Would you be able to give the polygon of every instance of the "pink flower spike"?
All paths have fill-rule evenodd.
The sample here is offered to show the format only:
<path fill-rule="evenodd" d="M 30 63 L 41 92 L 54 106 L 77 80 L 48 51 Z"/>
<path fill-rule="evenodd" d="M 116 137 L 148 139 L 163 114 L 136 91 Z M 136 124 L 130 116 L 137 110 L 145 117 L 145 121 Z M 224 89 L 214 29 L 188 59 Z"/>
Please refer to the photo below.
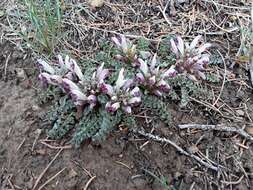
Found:
<path fill-rule="evenodd" d="M 197 63 L 201 64 L 206 65 L 209 63 L 209 55 L 208 54 L 204 54 L 200 60 L 199 59 Z"/>
<path fill-rule="evenodd" d="M 209 44 L 211 43 L 207 43 L 203 45 L 198 49 L 198 53 L 200 54 L 204 52 L 213 45 Z"/>
<path fill-rule="evenodd" d="M 132 89 L 130 93 L 132 96 L 139 97 L 141 96 L 141 92 L 139 88 L 140 87 L 134 87 L 136 88 Z"/>
<path fill-rule="evenodd" d="M 177 36 L 177 41 L 178 45 L 177 45 L 179 52 L 180 50 L 181 55 L 184 55 L 184 44 L 183 39 L 179 36 Z"/>
<path fill-rule="evenodd" d="M 50 77 L 51 85 L 53 83 L 55 85 L 61 85 L 62 83 L 62 77 L 58 75 L 51 75 Z"/>
<path fill-rule="evenodd" d="M 82 72 L 80 68 L 74 59 L 70 59 L 70 70 L 80 79 L 78 80 L 83 80 L 84 77 Z"/>
<path fill-rule="evenodd" d="M 206 77 L 204 73 L 200 71 L 197 72 L 197 73 L 200 78 L 204 80 L 206 79 Z"/>
<path fill-rule="evenodd" d="M 151 62 L 150 69 L 153 70 L 154 70 L 157 63 L 157 54 L 154 54 L 154 55 Z"/>
<path fill-rule="evenodd" d="M 111 40 L 119 47 L 121 47 L 121 43 L 117 37 L 112 37 Z"/>
<path fill-rule="evenodd" d="M 161 80 L 158 84 L 159 90 L 160 90 L 164 92 L 169 92 L 171 88 L 170 87 L 164 80 Z"/>
<path fill-rule="evenodd" d="M 191 43 L 189 49 L 190 47 L 190 50 L 194 49 L 197 45 L 199 42 L 199 41 L 202 37 L 203 36 L 199 35 L 198 36 L 194 38 L 194 39 Z"/>
<path fill-rule="evenodd" d="M 133 79 L 126 79 L 124 84 L 122 88 L 125 90 L 126 90 L 132 86 L 134 82 Z"/>
<path fill-rule="evenodd" d="M 65 62 L 65 67 L 69 70 L 71 70 L 70 57 L 67 55 L 66 54 L 65 59 L 64 64 Z"/>
<path fill-rule="evenodd" d="M 65 76 L 66 78 L 72 81 L 75 80 L 75 77 L 72 72 L 68 72 Z"/>
<path fill-rule="evenodd" d="M 121 46 L 124 53 L 127 53 L 128 48 L 127 41 L 124 35 L 120 35 L 121 42 Z"/>
<path fill-rule="evenodd" d="M 162 75 L 164 79 L 171 78 L 175 77 L 177 74 L 177 72 L 174 65 L 172 65 L 169 69 L 162 74 Z"/>
<path fill-rule="evenodd" d="M 103 69 L 104 65 L 104 64 L 103 62 L 99 68 L 98 68 L 96 72 L 96 76 L 98 80 L 99 84 L 100 83 L 107 77 L 108 77 L 109 73 L 109 70 L 107 69 Z"/>
<path fill-rule="evenodd" d="M 97 102 L 97 97 L 94 95 L 89 95 L 87 99 L 88 100 L 90 104 L 96 104 Z"/>
<path fill-rule="evenodd" d="M 160 90 L 156 90 L 153 92 L 156 96 L 161 97 L 162 96 L 162 92 Z"/>
<path fill-rule="evenodd" d="M 140 69 L 144 75 L 145 77 L 147 75 L 149 70 L 148 67 L 147 62 L 142 60 L 142 59 L 139 58 L 138 60 L 140 63 Z"/>
<path fill-rule="evenodd" d="M 116 82 L 116 90 L 118 90 L 123 87 L 126 81 L 124 78 L 124 68 L 122 68 L 119 73 L 118 78 Z"/>
<path fill-rule="evenodd" d="M 131 114 L 132 112 L 132 110 L 130 106 L 123 106 L 122 108 L 124 112 L 127 112 L 125 113 Z"/>
<path fill-rule="evenodd" d="M 114 93 L 113 87 L 112 86 L 108 84 L 102 83 L 100 87 L 101 92 L 110 96 L 112 96 Z"/>
<path fill-rule="evenodd" d="M 136 79 L 139 83 L 143 84 L 145 81 L 145 79 L 142 73 L 137 73 L 136 75 Z"/>
<path fill-rule="evenodd" d="M 139 97 L 134 97 L 130 99 L 129 99 L 128 103 L 134 105 L 139 104 L 141 102 L 141 98 Z"/>
<path fill-rule="evenodd" d="M 174 40 L 172 39 L 170 40 L 172 52 L 175 53 L 177 57 L 179 56 L 178 51 L 177 45 L 176 44 Z"/>
<path fill-rule="evenodd" d="M 71 90 L 70 93 L 70 95 L 76 106 L 77 105 L 84 105 L 87 101 L 87 97 L 79 90 Z"/>
<path fill-rule="evenodd" d="M 51 66 L 45 61 L 41 59 L 38 59 L 38 62 L 39 66 L 42 70 L 47 72 L 51 74 L 55 74 L 55 69 Z"/>
<path fill-rule="evenodd" d="M 63 87 L 66 92 L 67 92 L 71 91 L 76 90 L 80 91 L 79 87 L 73 82 L 71 80 L 64 78 L 62 81 Z"/>
<path fill-rule="evenodd" d="M 56 56 L 58 57 L 58 62 L 61 67 L 65 67 L 64 60 L 63 62 L 63 57 L 60 55 Z"/>
<path fill-rule="evenodd" d="M 40 74 L 39 75 L 38 77 L 41 82 L 42 80 L 43 85 L 46 85 L 51 83 L 50 76 L 50 74 L 44 72 Z"/>
<path fill-rule="evenodd" d="M 116 111 L 116 110 L 120 108 L 120 103 L 118 102 L 112 104 L 109 102 L 108 102 L 105 107 L 107 111 L 112 113 Z"/>
<path fill-rule="evenodd" d="M 150 78 L 149 77 L 148 83 L 151 87 L 152 86 L 156 83 L 156 77 L 154 76 Z"/>

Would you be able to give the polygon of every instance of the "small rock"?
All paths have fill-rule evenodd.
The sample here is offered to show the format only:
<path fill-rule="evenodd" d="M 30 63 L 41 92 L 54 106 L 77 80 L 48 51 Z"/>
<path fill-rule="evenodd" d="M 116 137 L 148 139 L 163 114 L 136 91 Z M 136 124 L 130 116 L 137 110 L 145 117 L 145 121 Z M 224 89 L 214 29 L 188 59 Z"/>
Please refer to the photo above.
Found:
<path fill-rule="evenodd" d="M 2 10 L 0 10 L 0 17 L 4 16 L 5 14 L 6 13 Z"/>
<path fill-rule="evenodd" d="M 17 78 L 21 80 L 25 80 L 27 77 L 26 73 L 25 73 L 24 69 L 20 68 L 16 68 L 15 70 L 16 72 Z"/>
<path fill-rule="evenodd" d="M 69 173 L 69 177 L 72 178 L 77 176 L 79 174 L 73 169 L 71 169 Z"/>
<path fill-rule="evenodd" d="M 89 0 L 88 2 L 92 8 L 98 8 L 103 6 L 104 4 L 104 0 Z"/>
<path fill-rule="evenodd" d="M 33 111 L 39 111 L 41 108 L 37 105 L 33 105 L 32 108 Z"/>
<path fill-rule="evenodd" d="M 243 110 L 236 110 L 237 115 L 240 116 L 244 116 L 244 114 L 245 114 Z"/>
<path fill-rule="evenodd" d="M 47 150 L 45 149 L 37 149 L 39 150 L 35 150 L 36 154 L 41 155 L 46 155 L 47 154 Z"/>

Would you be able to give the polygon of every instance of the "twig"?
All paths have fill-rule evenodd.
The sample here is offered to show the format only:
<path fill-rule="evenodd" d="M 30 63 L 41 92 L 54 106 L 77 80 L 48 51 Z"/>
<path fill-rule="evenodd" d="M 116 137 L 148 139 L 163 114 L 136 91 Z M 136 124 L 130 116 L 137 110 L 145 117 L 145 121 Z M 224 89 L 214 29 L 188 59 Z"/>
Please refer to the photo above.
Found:
<path fill-rule="evenodd" d="M 34 148 L 37 143 L 38 140 L 42 132 L 43 131 L 39 129 L 35 132 L 37 132 L 37 134 L 35 138 L 33 143 L 32 148 L 31 150 L 34 151 Z"/>
<path fill-rule="evenodd" d="M 229 127 L 223 124 L 214 125 L 210 125 L 194 124 L 186 124 L 182 125 L 178 125 L 178 127 L 181 129 L 194 129 L 211 130 L 215 130 L 229 132 L 234 132 L 246 138 L 251 141 L 253 141 L 253 137 L 246 132 L 242 129 L 241 129 L 234 127 Z"/>
<path fill-rule="evenodd" d="M 61 170 L 49 179 L 42 185 L 37 189 L 40 190 L 42 189 L 49 183 L 54 179 L 66 169 L 67 168 L 64 168 Z"/>
<path fill-rule="evenodd" d="M 24 138 L 17 148 L 16 152 L 17 151 L 18 152 L 23 145 L 26 139 L 25 136 Z"/>
<path fill-rule="evenodd" d="M 170 2 L 170 0 L 168 0 L 163 10 L 162 9 L 160 6 L 159 8 L 165 20 L 169 25 L 170 26 L 172 26 L 172 24 L 169 20 L 166 14 L 166 11 L 168 6 Z"/>
<path fill-rule="evenodd" d="M 8 182 L 12 189 L 13 190 L 15 190 L 15 188 L 12 182 L 11 183 L 12 176 L 12 174 L 9 179 L 8 177 Z"/>
<path fill-rule="evenodd" d="M 250 46 L 251 49 L 250 62 L 249 64 L 250 76 L 252 87 L 253 85 L 253 47 L 251 44 L 251 48 Z M 252 2 L 251 17 L 251 23 L 252 21 L 251 26 L 252 24 L 251 30 L 253 33 L 253 2 Z"/>
<path fill-rule="evenodd" d="M 89 171 L 81 165 L 82 164 L 77 161 L 73 160 L 71 160 L 72 162 L 82 169 L 85 173 L 87 175 L 90 177 L 92 177 L 92 175 L 90 171 Z"/>
<path fill-rule="evenodd" d="M 221 57 L 224 65 L 224 75 L 222 84 L 219 95 L 218 96 L 216 100 L 213 104 L 212 106 L 215 106 L 218 102 L 223 92 L 224 87 L 226 79 L 227 72 L 225 59 L 224 58 L 220 52 L 220 51 L 217 50 L 217 51 Z"/>
<path fill-rule="evenodd" d="M 220 181 L 223 183 L 227 185 L 236 185 L 240 183 L 244 177 L 244 175 L 243 175 L 236 181 Z"/>
<path fill-rule="evenodd" d="M 57 158 L 62 151 L 64 149 L 60 149 L 53 159 L 51 161 L 47 166 L 42 172 L 37 179 L 32 190 L 35 190 L 41 179 L 47 171 L 52 164 Z"/>
<path fill-rule="evenodd" d="M 192 100 L 209 108 L 217 112 L 222 116 L 223 116 L 222 112 L 214 106 L 211 104 L 207 102 L 203 102 L 192 97 L 190 97 L 190 100 Z"/>
<path fill-rule="evenodd" d="M 121 165 L 125 167 L 130 170 L 130 174 L 131 172 L 131 167 L 124 163 L 119 161 L 115 161 L 116 163 Z"/>
<path fill-rule="evenodd" d="M 6 80 L 7 72 L 7 68 L 9 60 L 11 54 L 9 54 L 6 59 L 4 70 L 4 80 Z"/>
<path fill-rule="evenodd" d="M 42 141 L 40 143 L 52 149 L 69 149 L 73 147 L 71 145 L 61 146 L 54 146 Z"/>
<path fill-rule="evenodd" d="M 170 140 L 166 138 L 162 138 L 158 136 L 156 136 L 150 133 L 147 133 L 143 131 L 135 131 L 134 129 L 134 132 L 146 137 L 150 139 L 154 140 L 158 142 L 168 143 L 169 144 L 178 150 L 180 153 L 185 155 L 186 156 L 190 157 L 194 159 L 201 164 L 206 167 L 215 171 L 217 171 L 219 170 L 221 166 L 217 164 L 219 166 L 217 167 L 215 166 L 206 162 L 197 156 L 193 154 L 191 154 L 186 151 Z"/>
<path fill-rule="evenodd" d="M 90 184 L 96 177 L 97 176 L 94 176 L 90 178 L 89 181 L 88 181 L 83 189 L 83 190 L 87 190 Z"/>

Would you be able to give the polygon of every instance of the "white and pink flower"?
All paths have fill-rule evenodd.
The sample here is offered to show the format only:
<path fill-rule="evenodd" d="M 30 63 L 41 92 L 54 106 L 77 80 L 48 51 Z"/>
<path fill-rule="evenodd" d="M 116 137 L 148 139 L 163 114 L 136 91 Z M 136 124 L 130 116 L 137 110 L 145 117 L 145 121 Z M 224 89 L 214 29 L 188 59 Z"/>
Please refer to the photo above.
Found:
<path fill-rule="evenodd" d="M 132 44 L 124 35 L 120 35 L 117 37 L 112 37 L 112 41 L 120 51 L 120 54 L 115 55 L 115 59 L 117 59 L 117 60 L 132 64 L 133 66 L 137 66 L 138 65 L 137 56 L 136 45 Z"/>
<path fill-rule="evenodd" d="M 173 66 L 166 70 L 163 70 L 159 69 L 159 66 L 156 67 L 158 61 L 157 60 L 157 55 L 155 54 L 150 62 L 149 66 L 148 62 L 141 59 L 139 59 L 140 65 L 140 72 L 136 74 L 136 80 L 147 89 L 152 93 L 158 96 L 162 96 L 162 94 L 170 91 L 170 87 L 168 83 L 167 84 L 166 79 L 172 78 L 176 76 L 177 72 Z"/>
<path fill-rule="evenodd" d="M 131 79 L 125 79 L 124 74 L 124 68 L 122 68 L 119 73 L 117 81 L 115 82 L 115 86 L 112 86 L 108 84 L 103 84 L 103 92 L 108 95 L 110 96 L 110 100 L 106 105 L 106 110 L 109 112 L 114 112 L 121 108 L 124 112 L 128 113 L 132 113 L 132 107 L 136 106 L 137 105 L 141 102 L 141 93 L 139 87 L 132 87 L 133 85 L 133 80 Z"/>
<path fill-rule="evenodd" d="M 208 65 L 209 61 L 209 54 L 203 53 L 207 51 L 207 49 L 211 47 L 210 43 L 200 43 L 201 38 L 202 40 L 202 36 L 198 35 L 200 36 L 195 37 L 193 41 L 189 44 L 188 42 L 184 42 L 182 38 L 179 36 L 176 37 L 176 39 L 172 39 L 170 40 L 172 52 L 175 53 L 177 61 L 176 64 L 175 69 L 180 73 L 184 74 L 190 79 L 196 81 L 199 79 L 204 79 L 206 78 L 204 72 L 206 66 Z"/>

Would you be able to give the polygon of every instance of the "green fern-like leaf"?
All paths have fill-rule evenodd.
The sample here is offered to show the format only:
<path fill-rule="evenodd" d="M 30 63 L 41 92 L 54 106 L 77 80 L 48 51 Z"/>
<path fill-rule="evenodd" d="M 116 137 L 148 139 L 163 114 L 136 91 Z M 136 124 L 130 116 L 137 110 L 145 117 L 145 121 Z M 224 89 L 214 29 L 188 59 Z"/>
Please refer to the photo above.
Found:
<path fill-rule="evenodd" d="M 142 104 L 144 108 L 151 108 L 154 113 L 163 121 L 169 126 L 171 123 L 171 117 L 170 110 L 167 104 L 157 97 L 155 96 L 149 95 L 147 95 L 143 97 L 143 104 Z"/>
<path fill-rule="evenodd" d="M 101 141 L 105 140 L 108 135 L 113 129 L 116 125 L 120 123 L 122 119 L 122 114 L 119 110 L 115 115 L 113 115 L 104 111 L 101 111 L 100 114 L 101 118 L 102 116 L 102 121 L 100 125 L 99 129 L 95 135 L 92 138 L 93 141 Z"/>
<path fill-rule="evenodd" d="M 191 81 L 186 77 L 182 75 L 179 75 L 172 79 L 171 79 L 168 81 L 169 83 L 173 88 L 170 93 L 169 96 L 171 98 L 176 98 L 176 93 L 180 98 L 180 107 L 185 107 L 190 101 L 190 97 L 193 97 L 198 99 L 202 99 L 204 98 L 208 100 L 212 98 L 212 94 L 211 93 L 208 89 L 206 85 L 203 82 L 203 84 Z"/>
<path fill-rule="evenodd" d="M 47 117 L 49 122 L 52 123 L 53 127 L 48 132 L 48 136 L 53 139 L 59 139 L 66 135 L 75 125 L 75 118 L 73 113 L 74 109 L 74 105 L 73 105 L 72 101 L 69 100 L 67 96 L 65 96 L 61 98 L 60 99 L 53 107 L 52 105 L 51 111 L 48 112 Z"/>
<path fill-rule="evenodd" d="M 149 48 L 150 42 L 144 38 L 140 38 L 137 43 L 138 50 L 143 51 L 149 51 Z"/>
<path fill-rule="evenodd" d="M 87 111 L 84 115 L 81 120 L 77 126 L 77 129 L 71 141 L 71 143 L 75 145 L 77 147 L 79 147 L 84 140 L 88 139 L 93 137 L 99 129 L 101 124 L 101 118 L 94 112 L 89 112 Z"/>
<path fill-rule="evenodd" d="M 220 81 L 220 80 L 217 75 L 211 73 L 207 73 L 206 76 L 206 80 L 213 83 L 219 83 Z"/>

